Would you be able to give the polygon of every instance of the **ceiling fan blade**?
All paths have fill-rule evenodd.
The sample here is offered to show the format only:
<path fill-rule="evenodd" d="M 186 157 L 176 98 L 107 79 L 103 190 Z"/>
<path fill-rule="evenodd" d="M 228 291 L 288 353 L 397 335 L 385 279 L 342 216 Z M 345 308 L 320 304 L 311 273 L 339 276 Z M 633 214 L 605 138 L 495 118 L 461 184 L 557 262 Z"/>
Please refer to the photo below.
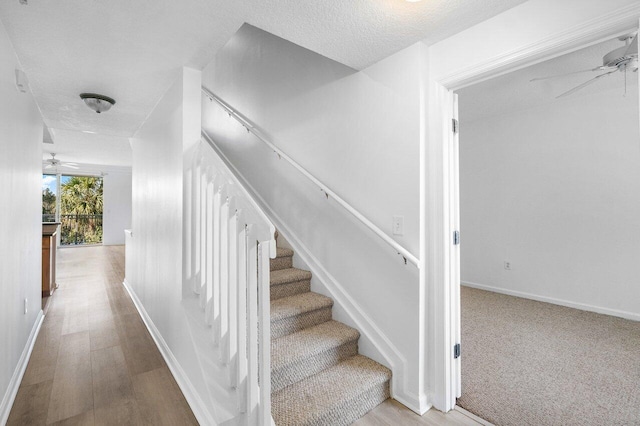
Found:
<path fill-rule="evenodd" d="M 78 169 L 79 167 L 72 165 L 68 163 L 62 163 L 61 162 L 60 167 L 63 167 L 73 169 Z"/>
<path fill-rule="evenodd" d="M 624 56 L 637 55 L 638 55 L 638 34 L 636 34 L 636 35 L 631 42 L 628 49 L 625 51 Z"/>
<path fill-rule="evenodd" d="M 555 78 L 571 75 L 576 74 L 588 72 L 592 72 L 606 69 L 606 68 L 602 66 L 600 67 L 594 68 L 592 69 L 582 70 L 566 73 L 548 76 L 535 78 L 530 80 L 530 82 L 545 80 Z"/>
<path fill-rule="evenodd" d="M 599 75 L 588 81 L 579 85 L 568 91 L 563 93 L 560 95 L 556 97 L 556 99 L 560 98 L 565 97 L 578 91 L 585 87 L 594 83 L 599 79 L 603 77 L 607 76 L 617 71 L 617 69 L 612 71 Z"/>
<path fill-rule="evenodd" d="M 73 162 L 64 162 L 64 164 L 77 166 L 78 164 L 79 163 Z"/>
<path fill-rule="evenodd" d="M 49 169 L 53 167 L 53 165 L 51 164 L 49 164 L 45 166 L 44 169 Z"/>

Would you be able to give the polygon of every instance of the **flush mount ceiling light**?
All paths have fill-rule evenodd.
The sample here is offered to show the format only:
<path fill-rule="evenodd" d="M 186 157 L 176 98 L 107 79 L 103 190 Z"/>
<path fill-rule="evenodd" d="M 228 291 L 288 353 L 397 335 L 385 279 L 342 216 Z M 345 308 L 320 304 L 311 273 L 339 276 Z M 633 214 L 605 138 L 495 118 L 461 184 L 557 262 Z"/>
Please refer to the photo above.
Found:
<path fill-rule="evenodd" d="M 97 113 L 101 113 L 107 111 L 116 103 L 115 100 L 107 96 L 102 95 L 93 93 L 81 93 L 80 97 L 85 103 L 88 107 Z"/>

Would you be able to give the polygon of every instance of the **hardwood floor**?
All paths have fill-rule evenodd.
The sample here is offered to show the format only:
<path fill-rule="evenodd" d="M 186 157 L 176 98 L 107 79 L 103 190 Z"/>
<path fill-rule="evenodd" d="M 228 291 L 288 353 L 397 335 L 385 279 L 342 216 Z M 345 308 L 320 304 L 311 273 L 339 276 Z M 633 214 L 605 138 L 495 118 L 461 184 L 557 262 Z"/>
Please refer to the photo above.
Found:
<path fill-rule="evenodd" d="M 362 418 L 354 423 L 353 426 L 394 426 L 398 425 L 409 426 L 469 426 L 490 425 L 472 414 L 457 408 L 445 414 L 433 408 L 422 416 L 417 415 L 401 404 L 394 400 L 389 399 L 378 406 L 371 411 Z"/>
<path fill-rule="evenodd" d="M 47 312 L 9 418 L 8 425 L 198 425 L 196 420 L 122 284 L 124 273 L 124 246 L 94 246 L 79 248 L 65 248 L 58 251 L 58 289 L 48 302 Z"/>

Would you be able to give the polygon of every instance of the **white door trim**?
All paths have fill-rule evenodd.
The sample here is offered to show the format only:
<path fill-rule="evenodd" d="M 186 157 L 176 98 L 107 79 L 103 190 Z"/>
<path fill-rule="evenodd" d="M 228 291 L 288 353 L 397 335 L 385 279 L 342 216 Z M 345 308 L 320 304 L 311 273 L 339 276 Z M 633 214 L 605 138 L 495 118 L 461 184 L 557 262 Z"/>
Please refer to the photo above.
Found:
<path fill-rule="evenodd" d="M 460 282 L 459 267 L 459 246 L 454 247 L 451 236 L 459 217 L 459 201 L 457 197 L 458 166 L 457 155 L 457 145 L 453 143 L 450 124 L 452 119 L 453 91 L 573 51 L 626 33 L 632 29 L 637 28 L 640 17 L 640 4 L 633 4 L 537 41 L 529 45 L 436 79 L 430 76 L 428 86 L 428 137 L 422 149 L 423 187 L 426 192 L 424 213 L 425 228 L 422 236 L 428 256 L 424 256 L 426 272 L 423 276 L 428 301 L 426 318 L 428 334 L 427 347 L 431 361 L 426 371 L 426 381 L 433 406 L 442 411 L 447 412 L 455 407 L 456 397 L 460 395 L 460 360 L 453 361 L 453 347 L 459 337 L 456 331 L 456 320 L 460 314 L 459 289 Z M 464 342 L 462 342 L 462 357 L 464 353 Z"/>

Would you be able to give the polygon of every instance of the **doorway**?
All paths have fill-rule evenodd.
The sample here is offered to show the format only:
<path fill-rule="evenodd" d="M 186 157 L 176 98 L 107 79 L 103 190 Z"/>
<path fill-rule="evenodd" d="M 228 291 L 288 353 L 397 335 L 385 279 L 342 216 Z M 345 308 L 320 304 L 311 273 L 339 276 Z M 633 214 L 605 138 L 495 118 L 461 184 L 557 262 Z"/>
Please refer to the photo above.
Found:
<path fill-rule="evenodd" d="M 625 42 L 615 38 L 457 91 L 460 116 L 460 227 L 464 237 L 461 254 L 462 364 L 462 392 L 459 405 L 496 424 L 524 423 L 544 424 L 593 421 L 623 423 L 637 415 L 636 404 L 621 404 L 620 389 L 637 394 L 636 375 L 615 361 L 622 351 L 631 361 L 635 355 L 624 347 L 634 344 L 640 324 L 620 318 L 640 319 L 632 301 L 640 298 L 631 284 L 640 271 L 633 259 L 640 255 L 640 230 L 632 226 L 640 210 L 632 195 L 640 189 L 640 149 L 637 74 L 623 69 L 601 78 L 608 70 L 591 71 L 606 53 L 625 46 Z M 594 399 L 599 401 L 600 410 L 592 412 Z"/>

